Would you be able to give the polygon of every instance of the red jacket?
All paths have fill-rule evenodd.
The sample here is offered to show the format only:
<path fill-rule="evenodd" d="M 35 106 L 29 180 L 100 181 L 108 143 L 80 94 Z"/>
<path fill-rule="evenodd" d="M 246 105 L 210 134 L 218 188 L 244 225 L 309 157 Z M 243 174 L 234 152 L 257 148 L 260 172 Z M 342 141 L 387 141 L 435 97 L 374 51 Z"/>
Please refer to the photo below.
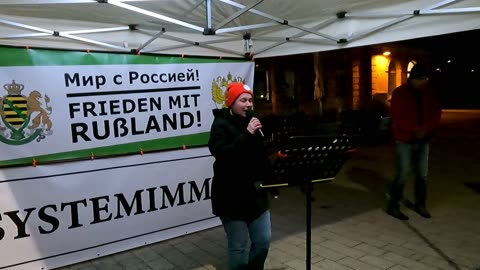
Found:
<path fill-rule="evenodd" d="M 426 135 L 423 140 L 427 139 L 431 136 L 433 131 L 437 126 L 440 120 L 441 114 L 441 110 L 440 105 L 432 90 L 430 88 L 419 90 L 415 90 L 407 83 L 396 88 L 393 92 L 391 102 L 391 117 L 393 129 L 393 136 L 396 141 L 407 142 L 413 142 L 421 139 L 417 138 L 417 134 L 418 130 L 423 129 Z M 418 106 L 418 100 L 422 100 L 420 106 Z M 420 98 L 416 96 L 420 94 Z M 420 117 L 420 111 L 421 113 L 421 120 Z"/>

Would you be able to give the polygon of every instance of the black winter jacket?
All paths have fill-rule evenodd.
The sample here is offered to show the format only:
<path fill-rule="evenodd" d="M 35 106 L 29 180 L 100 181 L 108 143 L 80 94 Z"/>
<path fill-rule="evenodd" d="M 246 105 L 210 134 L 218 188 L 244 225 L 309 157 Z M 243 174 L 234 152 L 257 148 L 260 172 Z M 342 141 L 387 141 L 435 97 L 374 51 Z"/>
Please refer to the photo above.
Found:
<path fill-rule="evenodd" d="M 228 108 L 222 109 L 214 109 L 213 112 L 215 118 L 211 128 L 210 138 L 208 144 L 210 152 L 216 158 L 213 166 L 214 176 L 212 182 L 212 204 L 213 214 L 220 216 L 227 216 L 235 220 L 253 221 L 269 208 L 269 200 L 268 193 L 263 189 L 257 189 L 258 182 L 270 179 L 274 174 L 266 153 L 261 137 L 257 135 L 252 135 L 246 128 L 249 122 L 249 118 L 245 118 L 231 114 Z"/>

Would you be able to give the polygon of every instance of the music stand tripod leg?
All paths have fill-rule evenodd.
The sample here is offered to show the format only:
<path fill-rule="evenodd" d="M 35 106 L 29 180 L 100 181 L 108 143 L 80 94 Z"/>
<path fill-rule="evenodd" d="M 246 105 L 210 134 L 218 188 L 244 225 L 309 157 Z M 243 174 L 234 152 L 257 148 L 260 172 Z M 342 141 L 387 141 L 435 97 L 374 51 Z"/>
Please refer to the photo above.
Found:
<path fill-rule="evenodd" d="M 311 182 L 309 181 L 305 181 L 305 187 L 306 209 L 306 270 L 311 270 L 311 225 L 312 213 L 311 215 L 312 209 L 312 192 L 313 186 Z"/>

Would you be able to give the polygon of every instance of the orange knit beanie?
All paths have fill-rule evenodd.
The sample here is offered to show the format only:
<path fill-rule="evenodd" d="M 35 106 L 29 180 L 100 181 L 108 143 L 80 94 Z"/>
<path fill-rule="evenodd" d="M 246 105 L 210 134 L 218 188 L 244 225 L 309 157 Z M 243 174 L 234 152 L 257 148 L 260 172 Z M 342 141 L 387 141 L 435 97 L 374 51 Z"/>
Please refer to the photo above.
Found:
<path fill-rule="evenodd" d="M 230 108 L 238 97 L 239 96 L 244 93 L 247 93 L 253 96 L 253 94 L 249 86 L 239 82 L 233 82 L 228 85 L 227 90 L 225 96 L 225 105 Z"/>

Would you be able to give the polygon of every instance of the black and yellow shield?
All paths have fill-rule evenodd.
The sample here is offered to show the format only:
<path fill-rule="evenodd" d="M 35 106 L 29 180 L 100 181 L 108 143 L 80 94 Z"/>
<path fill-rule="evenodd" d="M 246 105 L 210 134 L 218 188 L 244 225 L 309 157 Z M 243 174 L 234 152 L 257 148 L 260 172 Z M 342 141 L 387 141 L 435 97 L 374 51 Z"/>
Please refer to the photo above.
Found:
<path fill-rule="evenodd" d="M 27 118 L 27 100 L 25 96 L 21 95 L 8 95 L 3 97 L 3 104 L 0 104 L 3 106 L 4 118 L 5 122 L 6 122 L 14 128 L 17 129 L 21 127 L 25 122 Z"/>

